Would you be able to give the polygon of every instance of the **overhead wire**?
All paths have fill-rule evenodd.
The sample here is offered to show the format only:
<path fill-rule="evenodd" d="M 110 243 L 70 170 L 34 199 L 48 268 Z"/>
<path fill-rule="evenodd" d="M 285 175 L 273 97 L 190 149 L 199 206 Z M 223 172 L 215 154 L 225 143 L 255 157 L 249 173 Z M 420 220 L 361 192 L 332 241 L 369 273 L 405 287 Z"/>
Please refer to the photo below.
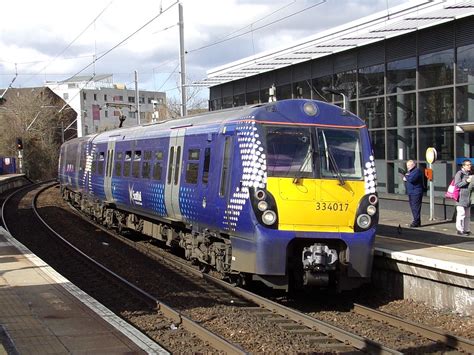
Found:
<path fill-rule="evenodd" d="M 93 24 L 95 26 L 96 21 L 100 18 L 100 17 L 110 6 L 114 1 L 115 0 L 111 0 L 99 13 L 74 39 L 62 50 L 59 53 L 55 55 L 55 57 L 48 61 L 48 62 L 43 68 L 38 71 L 35 75 L 37 75 L 41 73 L 52 64 L 55 60 L 69 49 Z M 32 76 L 26 79 L 23 83 L 24 84 L 28 82 L 34 75 L 32 75 Z"/>
<path fill-rule="evenodd" d="M 219 40 L 209 44 L 190 50 L 186 51 L 187 55 L 188 54 L 217 45 L 242 36 L 264 28 L 276 23 L 280 22 L 291 17 L 301 13 L 317 6 L 321 5 L 327 1 L 328 0 L 321 0 L 321 1 L 317 3 L 298 11 L 261 26 L 254 28 L 240 34 Z"/>

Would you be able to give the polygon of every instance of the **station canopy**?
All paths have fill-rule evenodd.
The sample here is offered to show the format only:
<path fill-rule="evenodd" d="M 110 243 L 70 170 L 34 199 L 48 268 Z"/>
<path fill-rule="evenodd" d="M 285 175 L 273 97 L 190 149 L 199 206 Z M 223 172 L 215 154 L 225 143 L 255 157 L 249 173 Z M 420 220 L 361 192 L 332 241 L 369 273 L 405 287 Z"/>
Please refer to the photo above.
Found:
<path fill-rule="evenodd" d="M 205 79 L 194 82 L 192 86 L 201 86 L 210 87 L 294 65 L 299 63 L 345 51 L 441 24 L 447 22 L 469 16 L 474 15 L 474 1 L 438 0 L 415 0 L 389 9 L 316 34 L 298 41 L 291 45 L 258 54 L 209 70 Z"/>

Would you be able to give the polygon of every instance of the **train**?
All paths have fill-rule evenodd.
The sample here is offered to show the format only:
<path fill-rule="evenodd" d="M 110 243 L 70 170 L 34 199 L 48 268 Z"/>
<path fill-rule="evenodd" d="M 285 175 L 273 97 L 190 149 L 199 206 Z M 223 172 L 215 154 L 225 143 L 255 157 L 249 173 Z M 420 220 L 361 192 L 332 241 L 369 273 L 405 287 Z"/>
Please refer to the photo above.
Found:
<path fill-rule="evenodd" d="M 16 165 L 16 158 L 14 157 L 8 157 L 0 156 L 0 175 L 10 174 L 14 174 L 17 172 Z"/>
<path fill-rule="evenodd" d="M 178 248 L 186 259 L 191 260 L 204 270 L 213 270 L 240 284 L 259 281 L 272 288 L 281 290 L 332 289 L 339 291 L 350 290 L 370 281 L 375 234 L 379 216 L 375 160 L 366 123 L 356 115 L 336 105 L 314 100 L 291 99 L 204 113 L 178 119 L 113 130 L 74 139 L 63 143 L 60 151 L 58 177 L 62 196 L 97 221 L 122 233 L 131 230 L 163 242 L 163 246 Z"/>

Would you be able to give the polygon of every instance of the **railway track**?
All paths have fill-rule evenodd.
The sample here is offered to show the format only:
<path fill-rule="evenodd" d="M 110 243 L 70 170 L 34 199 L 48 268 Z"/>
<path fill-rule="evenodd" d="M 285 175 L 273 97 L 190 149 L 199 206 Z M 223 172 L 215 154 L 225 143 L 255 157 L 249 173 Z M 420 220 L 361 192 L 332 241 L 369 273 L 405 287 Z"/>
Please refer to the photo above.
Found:
<path fill-rule="evenodd" d="M 389 348 L 369 339 L 351 333 L 328 323 L 316 319 L 306 314 L 250 292 L 203 273 L 196 268 L 169 253 L 158 251 L 155 246 L 147 241 L 131 240 L 115 234 L 115 238 L 119 238 L 121 242 L 126 244 L 155 259 L 174 267 L 179 264 L 183 274 L 193 275 L 195 279 L 201 280 L 199 287 L 204 287 L 211 291 L 216 299 L 225 300 L 232 299 L 231 303 L 239 306 L 240 315 L 242 311 L 255 319 L 259 319 L 263 322 L 274 324 L 288 339 L 298 339 L 307 343 L 309 347 L 315 351 L 342 352 L 352 352 L 357 351 L 381 354 L 392 354 L 401 352 Z M 400 329 L 418 334 L 439 343 L 464 351 L 472 352 L 472 342 L 446 333 L 431 330 L 431 334 L 422 331 L 424 327 L 402 319 L 359 305 L 354 305 L 354 312 L 382 321 Z M 178 324 L 178 319 L 171 317 Z M 96 224 L 95 228 L 103 228 Z M 235 297 L 229 296 L 231 292 Z M 244 343 L 242 347 L 247 350 Z M 201 324 L 206 322 L 199 320 Z M 227 337 L 224 333 L 221 337 Z"/>
<path fill-rule="evenodd" d="M 240 348 L 211 332 L 162 302 L 158 299 L 120 276 L 105 266 L 89 257 L 52 228 L 40 215 L 36 208 L 36 201 L 39 193 L 51 185 L 28 187 L 16 192 L 5 199 L 2 211 L 6 211 L 9 204 L 23 206 L 23 218 L 27 218 L 31 221 L 35 218 L 40 221 L 44 228 L 35 229 L 35 239 L 40 240 L 42 244 L 49 246 L 51 241 L 55 244 L 56 256 L 67 263 L 67 270 L 74 270 L 75 274 L 82 275 L 83 280 L 87 280 L 87 292 L 93 295 L 106 305 L 122 304 L 123 308 L 131 307 L 140 309 L 141 312 L 154 313 L 160 324 L 162 329 L 169 329 L 174 334 L 179 333 L 181 341 L 187 343 L 187 348 L 197 352 L 204 351 L 220 351 L 231 354 L 240 354 L 244 353 Z M 2 218 L 7 230 L 15 229 L 11 225 L 8 214 L 2 213 Z M 23 243 L 29 241 L 15 233 L 13 235 Z M 28 202 L 24 200 L 31 200 L 31 209 L 25 211 Z M 36 253 L 41 250 L 37 245 L 33 245 Z M 17 197 L 22 191 L 27 192 L 21 197 Z"/>

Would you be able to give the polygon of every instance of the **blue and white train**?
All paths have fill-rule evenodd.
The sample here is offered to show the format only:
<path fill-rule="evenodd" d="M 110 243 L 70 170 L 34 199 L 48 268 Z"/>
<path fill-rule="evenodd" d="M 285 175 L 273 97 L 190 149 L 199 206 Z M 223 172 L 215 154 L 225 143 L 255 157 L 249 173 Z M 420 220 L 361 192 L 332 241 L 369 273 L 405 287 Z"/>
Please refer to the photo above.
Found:
<path fill-rule="evenodd" d="M 103 224 L 120 230 L 131 229 L 183 249 L 185 257 L 228 276 L 241 280 L 259 280 L 272 287 L 282 289 L 314 287 L 325 287 L 343 290 L 357 287 L 370 279 L 375 232 L 379 214 L 374 157 L 366 125 L 361 119 L 335 105 L 311 100 L 285 100 L 266 104 L 213 112 L 175 120 L 110 131 L 71 140 L 62 145 L 59 164 L 59 180 L 64 198 L 71 201 Z"/>

